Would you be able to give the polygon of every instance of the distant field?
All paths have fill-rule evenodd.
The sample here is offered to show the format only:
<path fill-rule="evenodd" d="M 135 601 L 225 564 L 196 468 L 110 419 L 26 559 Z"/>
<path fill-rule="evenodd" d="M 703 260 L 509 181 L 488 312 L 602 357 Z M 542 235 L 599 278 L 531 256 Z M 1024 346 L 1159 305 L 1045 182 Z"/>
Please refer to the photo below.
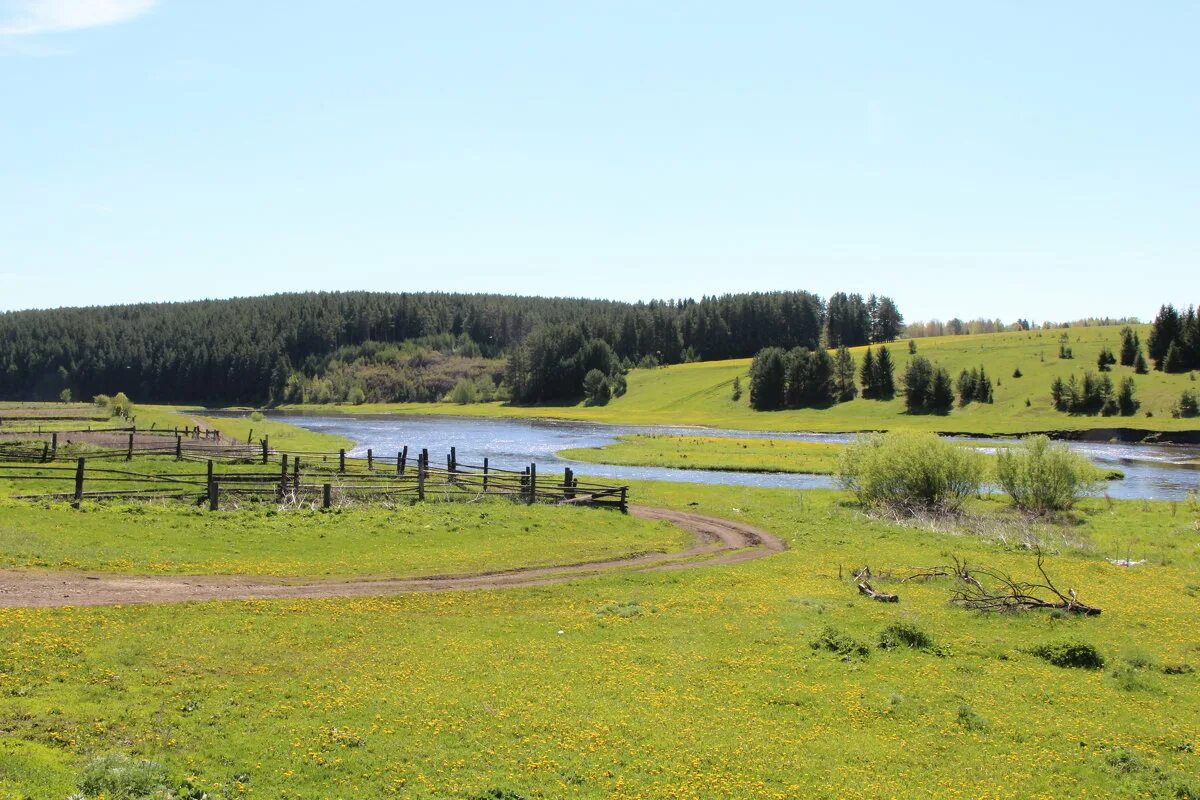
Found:
<path fill-rule="evenodd" d="M 918 353 L 947 368 L 955 379 L 962 369 L 983 366 L 995 383 L 995 403 L 988 405 L 972 404 L 943 416 L 907 415 L 901 395 L 889 403 L 861 399 L 827 408 L 756 413 L 750 408 L 748 394 L 748 359 L 687 364 L 629 372 L 629 393 L 601 407 L 574 405 L 522 407 L 499 404 L 414 404 L 306 406 L 302 409 L 355 413 L 447 414 L 471 416 L 549 417 L 621 424 L 669 424 L 786 431 L 842 431 L 908 428 L 946 432 L 1010 434 L 1020 432 L 1126 427 L 1154 430 L 1200 430 L 1200 420 L 1171 418 L 1171 410 L 1184 389 L 1200 387 L 1191 374 L 1171 375 L 1157 372 L 1135 377 L 1132 368 L 1115 366 L 1110 374 L 1115 382 L 1126 376 L 1134 377 L 1141 408 L 1134 417 L 1072 416 L 1052 409 L 1049 392 L 1052 379 L 1096 370 L 1096 359 L 1103 345 L 1118 351 L 1120 326 L 1074 328 L 1067 330 L 1074 359 L 1058 359 L 1058 330 L 917 339 Z M 907 341 L 888 345 L 895 362 L 898 383 L 909 357 Z M 743 397 L 737 402 L 731 398 L 734 378 L 742 379 Z M 1138 326 L 1144 342 L 1150 327 Z M 859 362 L 865 348 L 852 351 Z M 1019 367 L 1024 377 L 1011 377 Z"/>

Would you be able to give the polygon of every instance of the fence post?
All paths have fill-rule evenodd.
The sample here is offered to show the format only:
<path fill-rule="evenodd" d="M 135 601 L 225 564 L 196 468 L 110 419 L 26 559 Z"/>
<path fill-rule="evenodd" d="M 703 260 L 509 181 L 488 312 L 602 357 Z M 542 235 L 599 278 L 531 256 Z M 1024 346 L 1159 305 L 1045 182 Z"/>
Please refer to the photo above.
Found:
<path fill-rule="evenodd" d="M 627 487 L 622 486 L 620 490 L 620 511 L 623 513 L 628 513 L 627 492 Z"/>
<path fill-rule="evenodd" d="M 47 442 L 43 442 L 43 449 L 42 454 L 40 460 L 44 463 L 49 460 L 49 445 Z"/>
<path fill-rule="evenodd" d="M 209 511 L 218 511 L 219 507 L 219 497 L 220 491 L 218 482 L 214 480 L 209 485 Z"/>
<path fill-rule="evenodd" d="M 450 449 L 451 471 L 453 472 L 457 470 L 457 462 L 456 447 L 452 446 Z"/>
<path fill-rule="evenodd" d="M 368 471 L 373 471 L 373 449 L 368 447 L 367 453 Z"/>
<path fill-rule="evenodd" d="M 293 459 L 293 492 L 298 502 L 300 483 L 300 457 L 296 455 Z"/>
<path fill-rule="evenodd" d="M 80 508 L 83 496 L 85 467 L 85 459 L 81 457 L 77 461 L 75 479 L 74 500 L 73 505 L 76 509 Z"/>
<path fill-rule="evenodd" d="M 531 505 L 536 501 L 536 463 L 531 463 L 529 476 L 529 497 L 528 501 Z"/>
<path fill-rule="evenodd" d="M 181 436 L 177 432 L 176 437 L 175 457 L 177 461 L 182 460 L 182 440 Z"/>
<path fill-rule="evenodd" d="M 56 458 L 58 446 L 58 434 L 53 432 L 52 436 L 51 453 L 51 460 L 54 460 Z"/>
<path fill-rule="evenodd" d="M 212 459 L 207 459 L 207 468 L 206 485 L 211 507 L 211 501 L 213 489 L 214 477 L 214 463 Z"/>
<path fill-rule="evenodd" d="M 488 457 L 484 457 L 483 462 L 483 492 L 486 493 L 488 488 L 489 476 L 489 461 Z"/>
<path fill-rule="evenodd" d="M 344 473 L 346 469 L 345 462 L 345 449 L 339 449 L 339 472 Z"/>
<path fill-rule="evenodd" d="M 425 497 L 425 474 L 426 470 L 425 455 L 424 450 L 418 462 L 417 471 L 417 479 L 418 500 L 424 501 Z"/>
<path fill-rule="evenodd" d="M 398 455 L 398 474 L 403 475 L 405 471 L 408 452 L 408 447 L 406 444 Z"/>
<path fill-rule="evenodd" d="M 247 438 L 247 445 L 251 445 L 252 444 L 253 428 L 250 428 L 249 431 Z"/>
<path fill-rule="evenodd" d="M 281 472 L 280 479 L 277 490 L 277 501 L 282 501 L 283 497 L 285 493 L 288 480 L 288 461 L 289 459 L 287 454 L 281 454 Z"/>
<path fill-rule="evenodd" d="M 564 468 L 564 499 L 574 499 L 573 482 L 573 470 L 569 467 Z"/>
<path fill-rule="evenodd" d="M 131 461 L 133 456 L 134 442 L 134 434 L 130 433 L 128 437 L 126 459 L 126 461 Z"/>
<path fill-rule="evenodd" d="M 262 463 L 267 465 L 268 461 L 269 441 L 269 436 L 265 435 L 261 441 L 262 455 Z"/>
<path fill-rule="evenodd" d="M 327 510 L 331 505 L 331 490 L 332 488 L 330 483 L 323 483 L 323 490 L 322 507 Z"/>

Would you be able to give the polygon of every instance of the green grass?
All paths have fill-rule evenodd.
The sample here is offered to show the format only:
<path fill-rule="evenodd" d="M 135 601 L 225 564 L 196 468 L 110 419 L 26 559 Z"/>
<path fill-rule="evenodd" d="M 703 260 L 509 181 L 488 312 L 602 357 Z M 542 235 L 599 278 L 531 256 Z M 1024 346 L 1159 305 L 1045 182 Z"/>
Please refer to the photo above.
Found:
<path fill-rule="evenodd" d="M 42 508 L 19 502 L 0 502 L 0 568 L 42 568 L 142 574 L 226 574 L 267 576 L 396 577 L 460 573 L 595 560 L 644 552 L 684 549 L 689 537 L 672 526 L 581 508 L 528 507 L 501 500 L 480 503 L 424 503 L 391 510 L 365 507 L 331 511 L 244 510 L 213 513 L 172 504 L 85 504 L 82 514 L 61 503 Z"/>
<path fill-rule="evenodd" d="M 1009 434 L 1022 432 L 1127 427 L 1155 430 L 1194 430 L 1200 426 L 1196 419 L 1173 419 L 1170 412 L 1184 389 L 1197 387 L 1190 374 L 1172 375 L 1157 372 L 1135 377 L 1131 367 L 1113 367 L 1112 380 L 1133 375 L 1142 407 L 1133 417 L 1073 416 L 1053 410 L 1048 392 L 1054 378 L 1096 370 L 1096 359 L 1103 345 L 1118 351 L 1120 326 L 1072 328 L 1067 331 L 1075 357 L 1071 361 L 1057 358 L 1059 330 L 1035 331 L 917 339 L 918 353 L 946 367 L 955 378 L 961 370 L 982 365 L 995 382 L 995 403 L 990 405 L 972 404 L 943 416 L 905 414 L 902 396 L 888 403 L 861 399 L 827 408 L 758 413 L 750 408 L 747 391 L 736 403 L 730 394 L 733 380 L 740 377 L 744 390 L 748 390 L 749 359 L 696 363 L 629 372 L 629 392 L 605 406 L 559 405 L 523 407 L 500 404 L 399 404 L 348 406 L 307 406 L 303 409 L 358 413 L 399 413 L 486 416 L 547 417 L 624 424 L 696 425 L 753 430 L 857 431 L 908 428 L 946 432 Z M 910 356 L 905 341 L 888 345 L 896 364 L 897 383 Z M 1150 327 L 1137 326 L 1143 342 Z M 854 355 L 860 363 L 864 348 L 854 348 Z M 1018 367 L 1024 375 L 1020 379 L 1011 377 Z"/>
<path fill-rule="evenodd" d="M 767 527 L 792 545 L 785 554 L 728 567 L 609 576 L 538 588 L 349 600 L 203 603 L 180 606 L 0 611 L 0 797 L 67 797 L 94 756 L 115 753 L 159 761 L 176 782 L 187 778 L 214 797 L 818 798 L 1180 797 L 1196 789 L 1200 674 L 1181 672 L 1180 665 L 1200 666 L 1200 518 L 1194 504 L 1086 502 L 1067 524 L 1034 526 L 1049 544 L 1049 573 L 1105 612 L 1083 620 L 1046 614 L 983 616 L 950 606 L 951 581 L 878 585 L 901 596 L 899 604 L 880 604 L 860 597 L 846 576 L 855 565 L 884 570 L 947 563 L 952 554 L 1032 579 L 1035 559 L 1016 539 L 1028 525 L 995 499 L 971 505 L 980 533 L 901 526 L 863 516 L 841 493 L 639 483 L 636 500 L 726 516 Z M 1031 653 L 1037 646 L 1071 640 L 1090 642 L 1106 657 L 1103 671 L 1056 667 Z M 899 624 L 928 636 L 930 646 L 880 648 L 880 639 Z M 1151 562 L 1130 570 L 1106 562 L 1127 546 Z M 818 641 L 859 643 L 869 655 L 841 654 L 809 646 Z"/>
<path fill-rule="evenodd" d="M 833 443 L 695 436 L 667 436 L 634 434 L 620 436 L 616 443 L 600 447 L 567 449 L 556 454 L 560 457 L 591 463 L 665 467 L 704 470 L 830 474 L 836 471 L 843 445 Z"/>

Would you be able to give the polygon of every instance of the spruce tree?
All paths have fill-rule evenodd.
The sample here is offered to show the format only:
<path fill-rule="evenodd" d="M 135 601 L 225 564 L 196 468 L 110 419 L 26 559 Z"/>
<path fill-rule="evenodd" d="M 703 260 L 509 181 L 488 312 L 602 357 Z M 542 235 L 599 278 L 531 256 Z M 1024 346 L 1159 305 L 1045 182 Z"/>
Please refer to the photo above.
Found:
<path fill-rule="evenodd" d="M 843 345 L 838 348 L 835 360 L 834 371 L 837 399 L 840 403 L 854 399 L 858 392 L 855 381 L 856 366 L 853 357 L 848 348 Z"/>
<path fill-rule="evenodd" d="M 1117 403 L 1121 416 L 1131 416 L 1136 413 L 1140 404 L 1136 401 L 1134 379 L 1127 377 L 1121 381 L 1117 399 Z"/>
<path fill-rule="evenodd" d="M 1121 330 L 1122 345 L 1121 343 L 1119 362 L 1122 366 L 1133 366 L 1139 349 L 1139 347 L 1136 334 L 1131 327 L 1126 326 Z"/>
<path fill-rule="evenodd" d="M 946 369 L 937 366 L 934 372 L 928 409 L 937 414 L 944 414 L 949 412 L 953 406 L 954 398 L 953 386 L 950 375 Z"/>
<path fill-rule="evenodd" d="M 874 376 L 872 382 L 877 398 L 883 400 L 892 400 L 896 394 L 894 375 L 894 367 L 888 347 L 880 347 L 874 366 Z"/>
<path fill-rule="evenodd" d="M 978 371 L 974 369 L 969 371 L 964 369 L 959 375 L 957 383 L 957 390 L 960 406 L 965 406 L 975 399 L 979 378 Z"/>
<path fill-rule="evenodd" d="M 1163 371 L 1170 373 L 1180 373 L 1187 370 L 1182 348 L 1179 345 L 1178 341 L 1172 341 L 1169 346 L 1161 363 Z"/>
<path fill-rule="evenodd" d="M 904 374 L 905 396 L 905 404 L 909 413 L 921 413 L 926 410 L 931 398 L 934 371 L 931 363 L 922 356 L 916 356 L 909 362 Z"/>
<path fill-rule="evenodd" d="M 750 375 L 750 405 L 757 410 L 774 410 L 783 407 L 785 387 L 785 352 L 782 348 L 770 347 L 759 351 L 752 363 Z"/>
<path fill-rule="evenodd" d="M 872 350 L 869 346 L 864 355 L 860 373 L 861 392 L 864 399 L 876 399 L 877 393 L 874 385 L 875 371 L 875 360 Z"/>
<path fill-rule="evenodd" d="M 1148 373 L 1149 369 L 1146 359 L 1141 350 L 1139 349 L 1135 356 L 1134 367 L 1135 373 L 1143 375 Z"/>
<path fill-rule="evenodd" d="M 987 376 L 984 367 L 980 366 L 978 380 L 976 386 L 975 400 L 979 402 L 990 404 L 993 402 L 993 387 L 991 379 Z"/>

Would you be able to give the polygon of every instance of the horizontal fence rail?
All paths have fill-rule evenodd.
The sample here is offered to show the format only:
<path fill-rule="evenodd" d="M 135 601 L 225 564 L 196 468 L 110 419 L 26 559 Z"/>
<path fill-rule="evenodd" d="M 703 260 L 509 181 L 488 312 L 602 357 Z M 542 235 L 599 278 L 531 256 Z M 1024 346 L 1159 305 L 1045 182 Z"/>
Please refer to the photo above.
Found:
<path fill-rule="evenodd" d="M 16 495 L 19 500 L 69 500 L 78 507 L 85 499 L 191 499 L 216 511 L 223 500 L 270 499 L 286 505 L 331 507 L 335 502 L 446 499 L 472 499 L 485 496 L 503 496 L 520 502 L 609 507 L 628 512 L 627 486 L 580 481 L 569 466 L 561 473 L 539 476 L 535 462 L 519 470 L 492 467 L 486 457 L 478 464 L 458 461 L 454 447 L 446 456 L 444 464 L 432 465 L 427 448 L 410 455 L 407 447 L 392 456 L 376 456 L 372 449 L 364 456 L 349 456 L 346 451 L 282 453 L 270 450 L 266 438 L 257 445 L 188 446 L 180 435 L 166 447 L 99 448 L 67 460 L 50 440 L 40 446 L 0 447 L 0 481 L 66 484 L 62 490 Z M 131 460 L 135 457 L 165 456 L 176 461 L 205 462 L 205 469 L 193 471 L 181 466 L 168 473 L 103 465 L 113 459 Z"/>

